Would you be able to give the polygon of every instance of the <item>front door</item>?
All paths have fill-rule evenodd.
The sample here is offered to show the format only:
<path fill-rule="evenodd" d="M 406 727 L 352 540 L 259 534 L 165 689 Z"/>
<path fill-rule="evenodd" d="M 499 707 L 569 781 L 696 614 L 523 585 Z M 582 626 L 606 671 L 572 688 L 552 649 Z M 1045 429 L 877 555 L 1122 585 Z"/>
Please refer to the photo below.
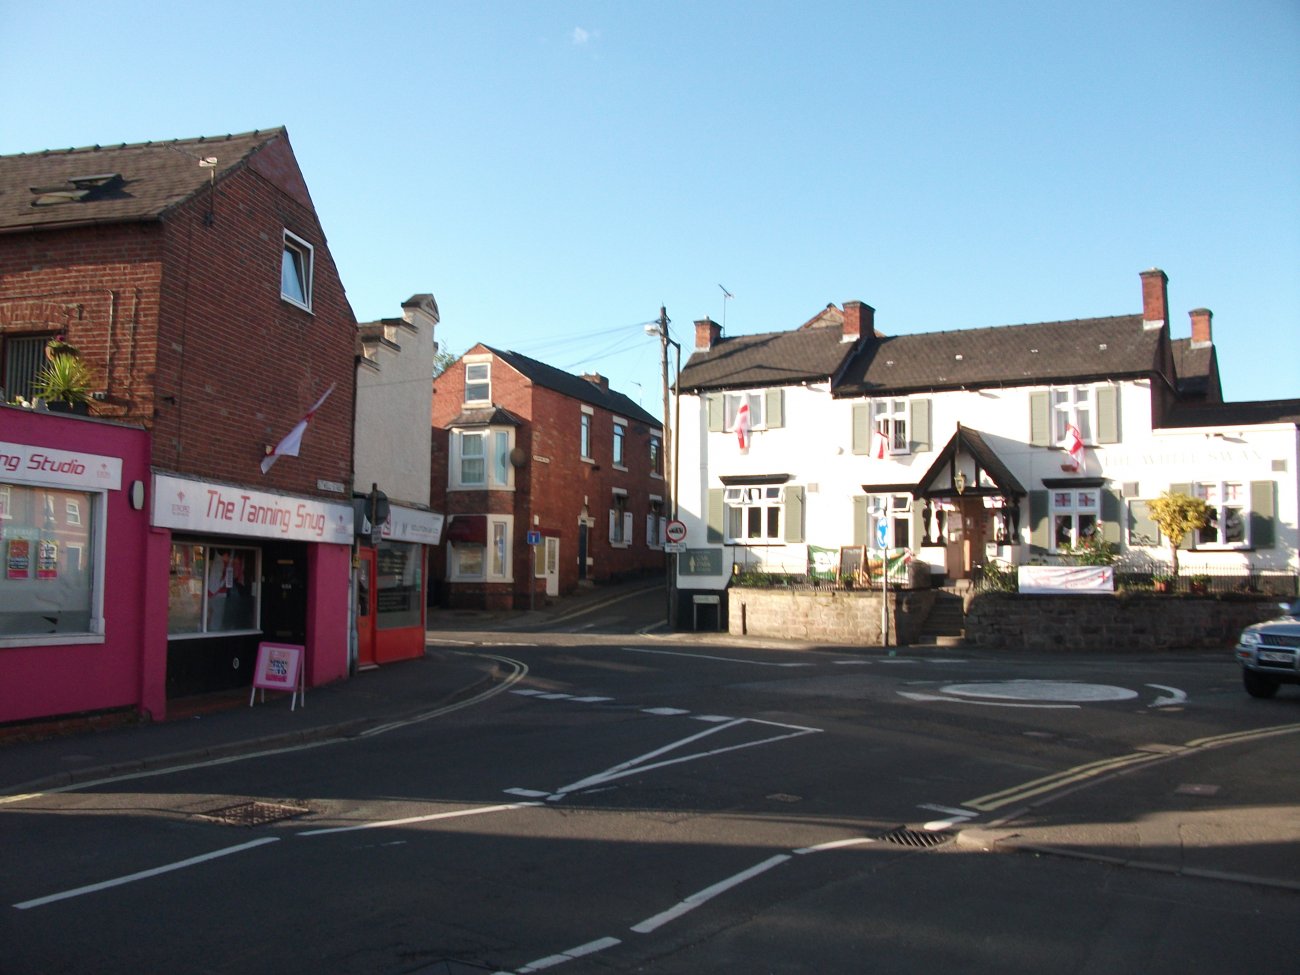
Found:
<path fill-rule="evenodd" d="M 360 548 L 358 552 L 356 621 L 358 654 L 357 665 L 359 669 L 366 669 L 377 666 L 375 646 L 376 634 L 374 607 L 375 577 L 375 553 L 373 549 Z"/>
<path fill-rule="evenodd" d="M 263 550 L 262 569 L 262 632 L 267 640 L 298 645 L 306 644 L 307 571 L 305 545 L 298 543 L 267 544 Z"/>
<path fill-rule="evenodd" d="M 580 519 L 578 527 L 578 581 L 585 581 L 588 577 L 588 526 L 585 520 Z"/>
<path fill-rule="evenodd" d="M 543 566 L 543 573 L 545 577 L 545 591 L 548 596 L 559 596 L 559 537 L 547 536 L 544 539 Z"/>

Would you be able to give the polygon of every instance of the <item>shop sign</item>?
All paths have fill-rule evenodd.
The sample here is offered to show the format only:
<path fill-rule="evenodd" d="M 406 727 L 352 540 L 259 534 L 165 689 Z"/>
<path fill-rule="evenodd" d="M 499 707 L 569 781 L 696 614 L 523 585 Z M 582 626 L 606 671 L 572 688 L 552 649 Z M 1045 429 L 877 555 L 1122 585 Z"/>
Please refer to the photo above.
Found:
<path fill-rule="evenodd" d="M 286 495 L 223 484 L 197 481 L 159 474 L 154 479 L 152 526 L 177 530 L 305 541 L 350 544 L 353 536 L 354 518 L 351 505 Z"/>
<path fill-rule="evenodd" d="M 381 527 L 381 537 L 386 540 L 433 545 L 440 544 L 445 515 L 438 513 L 390 505 L 389 517 Z"/>
<path fill-rule="evenodd" d="M 10 483 L 37 483 L 48 486 L 102 490 L 117 490 L 121 488 L 122 459 L 118 458 L 0 441 L 0 480 Z"/>

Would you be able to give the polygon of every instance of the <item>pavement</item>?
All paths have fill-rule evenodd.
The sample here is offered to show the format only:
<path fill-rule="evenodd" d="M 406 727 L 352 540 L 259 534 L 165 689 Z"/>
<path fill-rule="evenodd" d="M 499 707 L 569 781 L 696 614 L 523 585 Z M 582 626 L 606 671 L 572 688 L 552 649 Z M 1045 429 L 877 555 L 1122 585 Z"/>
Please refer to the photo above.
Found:
<path fill-rule="evenodd" d="M 1115 866 L 1300 892 L 1300 728 L 1295 709 L 1279 699 L 1272 733 L 1209 739 L 1192 747 L 1140 751 L 1132 761 L 1108 763 L 1025 798 L 1025 802 L 997 808 L 974 822 L 952 824 L 958 846 L 967 850 L 1079 858 Z M 585 616 L 663 584 L 638 580 L 588 589 L 525 612 L 439 611 L 425 656 L 360 672 L 351 679 L 308 690 L 303 701 L 291 709 L 289 695 L 272 695 L 250 707 L 248 690 L 171 702 L 168 721 L 152 724 L 133 715 L 38 724 L 0 734 L 0 806 L 18 796 L 70 787 L 141 770 L 165 768 L 318 740 L 354 736 L 385 723 L 429 715 L 488 693 L 508 675 L 505 663 L 436 643 L 440 631 L 528 632 Z M 725 634 L 672 634 L 689 642 L 731 642 Z M 1270 782 L 1269 802 L 1251 801 L 1252 783 Z M 1143 809 L 1139 817 L 1116 819 L 1115 810 Z M 1232 744 L 1231 763 L 1212 752 Z M 1045 801 L 1067 788 L 1073 790 L 1066 801 Z M 1252 740 L 1270 739 L 1265 747 L 1251 747 Z"/>

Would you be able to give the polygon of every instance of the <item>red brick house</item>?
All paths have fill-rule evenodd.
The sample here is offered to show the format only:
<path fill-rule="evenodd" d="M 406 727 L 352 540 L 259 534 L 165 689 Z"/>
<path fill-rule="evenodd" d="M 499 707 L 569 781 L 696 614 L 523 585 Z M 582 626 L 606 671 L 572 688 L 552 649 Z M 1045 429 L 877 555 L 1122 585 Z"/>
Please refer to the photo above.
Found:
<path fill-rule="evenodd" d="M 152 475 L 144 502 L 153 532 L 168 540 L 163 577 L 140 580 L 146 599 L 156 595 L 149 638 L 165 643 L 167 698 L 249 684 L 260 640 L 305 645 L 307 683 L 316 685 L 348 673 L 355 321 L 285 129 L 229 136 L 0 156 L 0 381 L 7 402 L 31 398 L 48 340 L 62 336 L 91 370 L 91 416 L 141 426 L 149 432 Z M 297 456 L 282 456 L 264 473 L 262 460 L 312 406 L 331 389 L 309 426 Z"/>
<path fill-rule="evenodd" d="M 663 477 L 663 424 L 622 394 L 609 389 L 608 381 L 599 375 L 575 376 L 520 354 L 477 344 L 435 380 L 432 422 L 434 429 L 433 506 L 448 513 L 442 584 L 443 601 L 451 606 L 525 609 L 546 597 L 572 592 L 577 586 L 664 572 L 663 533 L 669 495 Z"/>

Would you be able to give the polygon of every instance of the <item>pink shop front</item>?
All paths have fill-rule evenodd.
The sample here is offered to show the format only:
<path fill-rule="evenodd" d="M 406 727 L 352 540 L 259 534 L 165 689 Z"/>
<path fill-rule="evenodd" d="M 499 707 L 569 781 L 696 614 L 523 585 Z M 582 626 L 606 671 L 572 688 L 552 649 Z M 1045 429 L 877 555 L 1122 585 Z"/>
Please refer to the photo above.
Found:
<path fill-rule="evenodd" d="M 0 723 L 128 708 L 161 716 L 164 710 L 165 606 L 150 609 L 145 578 L 166 578 L 166 546 L 150 535 L 147 508 L 149 436 L 144 430 L 101 420 L 0 406 L 0 625 Z"/>

